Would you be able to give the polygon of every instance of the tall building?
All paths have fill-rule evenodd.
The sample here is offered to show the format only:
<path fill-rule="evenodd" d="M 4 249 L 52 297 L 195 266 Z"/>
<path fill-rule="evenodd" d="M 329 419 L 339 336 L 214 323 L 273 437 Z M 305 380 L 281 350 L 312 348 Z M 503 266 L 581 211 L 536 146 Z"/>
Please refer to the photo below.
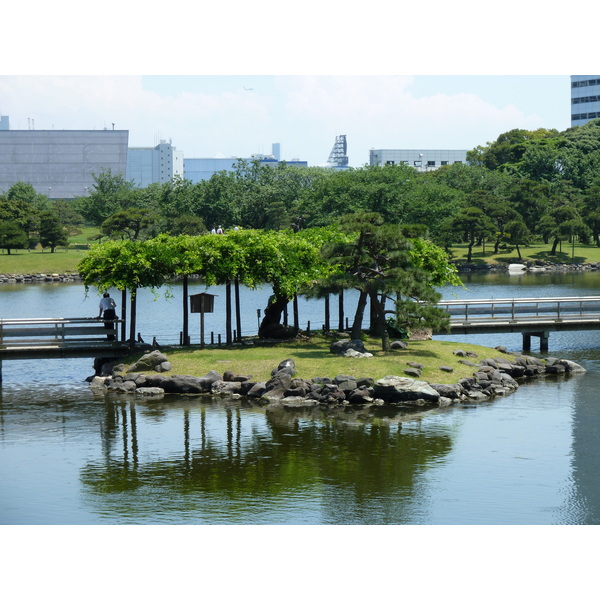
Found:
<path fill-rule="evenodd" d="M 9 130 L 9 117 L 7 116 L 2 116 L 4 115 L 0 116 L 0 131 L 5 131 Z"/>
<path fill-rule="evenodd" d="M 171 144 L 162 139 L 157 146 L 145 148 L 129 148 L 127 154 L 126 180 L 135 182 L 136 186 L 144 188 L 153 183 L 167 183 L 177 176 L 184 177 L 184 163 L 183 152 L 176 150 Z"/>
<path fill-rule="evenodd" d="M 337 135 L 334 144 L 328 158 L 327 162 L 324 167 L 335 169 L 347 169 L 349 164 L 349 158 L 347 154 L 347 146 L 346 135 Z"/>
<path fill-rule="evenodd" d="M 0 126 L 0 191 L 6 191 L 16 183 L 20 181 L 31 184 L 37 192 L 47 195 L 50 199 L 69 199 L 87 194 L 88 189 L 94 185 L 94 175 L 98 175 L 104 170 L 109 170 L 114 174 L 125 175 L 127 159 L 128 130 L 8 130 L 8 118 L 6 118 L 6 129 Z"/>
<path fill-rule="evenodd" d="M 437 169 L 439 167 L 456 163 L 466 163 L 466 156 L 467 150 L 447 150 L 425 149 L 371 149 L 369 165 L 377 166 L 404 164 L 411 166 L 420 172 L 424 172 Z"/>
<path fill-rule="evenodd" d="M 600 118 L 600 75 L 571 75 L 571 126 L 583 125 L 593 119 Z"/>

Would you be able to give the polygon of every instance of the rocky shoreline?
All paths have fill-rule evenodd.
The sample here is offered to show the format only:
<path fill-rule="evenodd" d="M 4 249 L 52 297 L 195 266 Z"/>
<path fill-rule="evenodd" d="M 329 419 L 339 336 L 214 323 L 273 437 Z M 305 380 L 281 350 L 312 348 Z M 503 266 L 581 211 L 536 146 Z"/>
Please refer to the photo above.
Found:
<path fill-rule="evenodd" d="M 69 283 L 82 282 L 82 279 L 79 274 L 75 273 L 29 274 L 20 274 L 0 273 L 0 284 L 9 284 L 22 283 L 26 284 L 45 283 Z"/>
<path fill-rule="evenodd" d="M 600 270 L 600 263 L 579 263 L 575 264 L 557 263 L 541 260 L 515 260 L 511 263 L 482 264 L 476 263 L 469 263 L 462 261 L 452 261 L 459 273 L 474 272 L 499 272 L 510 271 L 509 267 L 522 264 L 523 272 L 545 272 L 595 271 Z M 0 284 L 31 283 L 73 283 L 82 281 L 82 277 L 77 273 L 57 273 L 47 274 L 43 273 L 29 274 L 0 273 Z"/>
<path fill-rule="evenodd" d="M 505 353 L 507 357 L 478 360 L 476 353 L 454 350 L 458 362 L 474 367 L 473 376 L 462 378 L 455 384 L 436 384 L 409 377 L 391 375 L 377 380 L 367 377 L 360 378 L 344 375 L 333 378 L 316 377 L 309 380 L 297 378 L 294 361 L 290 359 L 283 360 L 272 372 L 270 380 L 261 382 L 252 381 L 250 377 L 227 371 L 221 374 L 214 370 L 201 377 L 181 375 L 164 375 L 172 368 L 167 356 L 158 350 L 146 354 L 123 374 L 126 365 L 103 364 L 98 366 L 103 374 L 91 377 L 90 388 L 96 394 L 134 394 L 137 399 L 162 398 L 165 394 L 194 395 L 200 394 L 250 399 L 262 404 L 279 404 L 292 406 L 325 404 L 334 405 L 388 404 L 426 406 L 448 406 L 461 403 L 479 403 L 512 393 L 519 387 L 519 381 L 547 376 L 560 376 L 585 372 L 584 368 L 571 361 L 555 358 L 540 359 L 520 354 L 509 354 L 503 346 L 495 349 Z M 417 363 L 407 363 L 414 374 L 421 372 Z M 452 371 L 452 367 L 439 368 Z M 156 373 L 147 374 L 151 370 Z"/>

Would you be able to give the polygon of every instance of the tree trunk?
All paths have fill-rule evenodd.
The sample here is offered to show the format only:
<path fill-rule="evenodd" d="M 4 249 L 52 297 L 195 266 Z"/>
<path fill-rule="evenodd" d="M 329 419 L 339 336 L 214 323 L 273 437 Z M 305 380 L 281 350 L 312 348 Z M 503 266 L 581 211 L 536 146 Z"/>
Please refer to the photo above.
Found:
<path fill-rule="evenodd" d="M 189 346 L 189 325 L 188 302 L 187 303 L 188 295 L 188 277 L 184 275 L 183 280 L 183 285 L 182 289 L 183 297 L 183 319 L 182 346 Z"/>
<path fill-rule="evenodd" d="M 469 243 L 468 247 L 467 262 L 471 262 L 472 256 L 472 249 L 474 244 L 474 240 Z"/>
<path fill-rule="evenodd" d="M 297 335 L 299 331 L 299 311 L 298 300 L 297 295 L 294 295 L 293 304 L 293 310 L 294 330 Z"/>
<path fill-rule="evenodd" d="M 360 339 L 362 331 L 362 325 L 364 313 L 368 295 L 366 291 L 361 291 L 359 297 L 357 306 L 351 331 L 351 339 Z"/>
<path fill-rule="evenodd" d="M 137 293 L 137 288 L 135 288 L 130 291 L 130 300 L 131 304 L 130 317 L 130 333 L 129 344 L 130 348 L 134 348 L 136 341 L 135 331 L 136 327 L 136 315 Z"/>
<path fill-rule="evenodd" d="M 288 299 L 284 297 L 280 298 L 275 297 L 273 301 L 268 304 L 264 311 L 263 319 L 260 325 L 258 333 L 259 337 L 269 337 L 270 329 L 280 324 L 282 314 L 288 303 Z"/>
<path fill-rule="evenodd" d="M 232 316 L 231 293 L 231 283 L 229 280 L 226 284 L 226 343 L 228 346 L 232 346 Z"/>
<path fill-rule="evenodd" d="M 240 342 L 242 337 L 241 332 L 241 314 L 240 297 L 239 280 L 237 277 L 234 282 L 235 298 L 236 321 L 237 335 L 237 341 Z"/>
<path fill-rule="evenodd" d="M 382 350 L 386 352 L 391 350 L 388 330 L 386 326 L 385 309 L 385 295 L 382 294 L 382 298 L 379 302 L 376 292 L 370 293 L 371 304 L 374 308 L 375 315 L 376 315 L 378 335 L 381 337 L 382 343 Z"/>
<path fill-rule="evenodd" d="M 338 302 L 338 316 L 339 320 L 338 331 L 344 331 L 344 293 L 342 289 L 339 293 Z"/>
<path fill-rule="evenodd" d="M 127 292 L 125 288 L 121 293 L 121 321 L 122 319 L 121 328 L 121 338 L 120 336 L 121 341 L 126 341 L 126 329 L 127 307 Z"/>
<path fill-rule="evenodd" d="M 330 332 L 330 296 L 331 295 L 327 294 L 324 299 L 325 303 L 324 304 L 325 309 L 324 322 L 324 328 L 326 332 Z"/>
<path fill-rule="evenodd" d="M 553 245 L 551 250 L 549 254 L 553 256 L 556 255 L 556 251 L 559 244 L 560 240 L 557 236 L 553 241 Z"/>
<path fill-rule="evenodd" d="M 519 259 L 522 259 L 520 248 L 518 244 L 515 244 L 516 249 L 518 254 Z"/>

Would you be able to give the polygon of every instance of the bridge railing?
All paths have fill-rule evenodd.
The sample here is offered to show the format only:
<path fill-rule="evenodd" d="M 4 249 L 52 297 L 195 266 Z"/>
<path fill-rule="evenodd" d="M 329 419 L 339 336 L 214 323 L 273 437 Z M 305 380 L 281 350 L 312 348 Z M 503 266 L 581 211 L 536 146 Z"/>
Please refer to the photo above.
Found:
<path fill-rule="evenodd" d="M 0 319 L 0 348 L 53 345 L 65 346 L 82 345 L 101 342 L 118 343 L 119 334 L 117 324 L 121 322 L 117 319 L 109 321 L 105 321 L 95 318 L 16 318 L 14 319 Z M 112 328 L 106 328 L 105 323 L 112 325 Z"/>
<path fill-rule="evenodd" d="M 565 319 L 588 316 L 600 315 L 600 296 L 586 296 L 582 297 L 521 298 L 500 299 L 454 300 L 439 301 L 438 306 L 448 312 L 453 320 L 471 321 L 475 320 L 504 319 L 509 318 L 513 320 L 520 318 L 544 318 Z"/>

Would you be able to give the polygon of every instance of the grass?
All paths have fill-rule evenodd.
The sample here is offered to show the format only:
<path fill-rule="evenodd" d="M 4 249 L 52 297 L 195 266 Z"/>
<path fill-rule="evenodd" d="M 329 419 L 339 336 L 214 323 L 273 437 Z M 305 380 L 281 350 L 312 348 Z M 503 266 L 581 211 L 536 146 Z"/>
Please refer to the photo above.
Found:
<path fill-rule="evenodd" d="M 565 242 L 557 248 L 556 256 L 550 254 L 552 244 L 545 244 L 540 241 L 520 248 L 523 260 L 541 260 L 563 264 L 600 263 L 600 248 L 594 245 L 585 245 L 577 243 L 573 247 L 571 243 Z M 496 255 L 493 251 L 493 245 L 487 244 L 484 252 L 482 246 L 474 247 L 471 260 L 475 264 L 511 263 L 519 260 L 517 250 L 513 247 L 502 250 Z M 468 253 L 467 245 L 457 245 L 452 248 L 452 259 L 465 261 Z"/>
<path fill-rule="evenodd" d="M 458 349 L 474 352 L 481 358 L 507 357 L 496 350 L 475 345 L 432 340 L 418 341 L 409 341 L 409 348 L 405 350 L 396 350 L 386 353 L 379 349 L 382 342 L 376 338 L 369 338 L 364 345 L 373 354 L 374 358 L 354 359 L 332 354 L 328 348 L 335 338 L 319 335 L 312 335 L 308 340 L 283 342 L 276 345 L 237 347 L 229 349 L 222 348 L 198 349 L 173 349 L 164 351 L 172 365 L 172 369 L 167 375 L 182 375 L 203 376 L 211 370 L 219 372 L 232 371 L 237 375 L 248 375 L 254 381 L 267 381 L 271 376 L 271 372 L 282 361 L 289 358 L 293 359 L 296 365 L 297 377 L 304 379 L 315 377 L 334 377 L 340 374 L 378 379 L 388 375 L 406 376 L 404 372 L 410 361 L 421 363 L 424 367 L 419 379 L 434 383 L 456 383 L 460 378 L 471 376 L 476 369 L 458 362 L 461 358 L 452 353 Z M 449 373 L 439 370 L 442 365 L 451 366 L 455 371 Z M 131 364 L 139 357 L 134 357 Z"/>
<path fill-rule="evenodd" d="M 86 251 L 69 248 L 57 248 L 53 254 L 50 250 L 43 251 L 39 248 L 34 250 L 12 250 L 10 255 L 3 250 L 0 256 L 0 273 L 28 274 L 51 273 L 77 273 L 80 260 L 86 255 Z M 90 227 L 85 227 L 76 235 L 69 237 L 69 244 L 89 244 L 92 236 L 98 232 L 98 228 Z"/>

